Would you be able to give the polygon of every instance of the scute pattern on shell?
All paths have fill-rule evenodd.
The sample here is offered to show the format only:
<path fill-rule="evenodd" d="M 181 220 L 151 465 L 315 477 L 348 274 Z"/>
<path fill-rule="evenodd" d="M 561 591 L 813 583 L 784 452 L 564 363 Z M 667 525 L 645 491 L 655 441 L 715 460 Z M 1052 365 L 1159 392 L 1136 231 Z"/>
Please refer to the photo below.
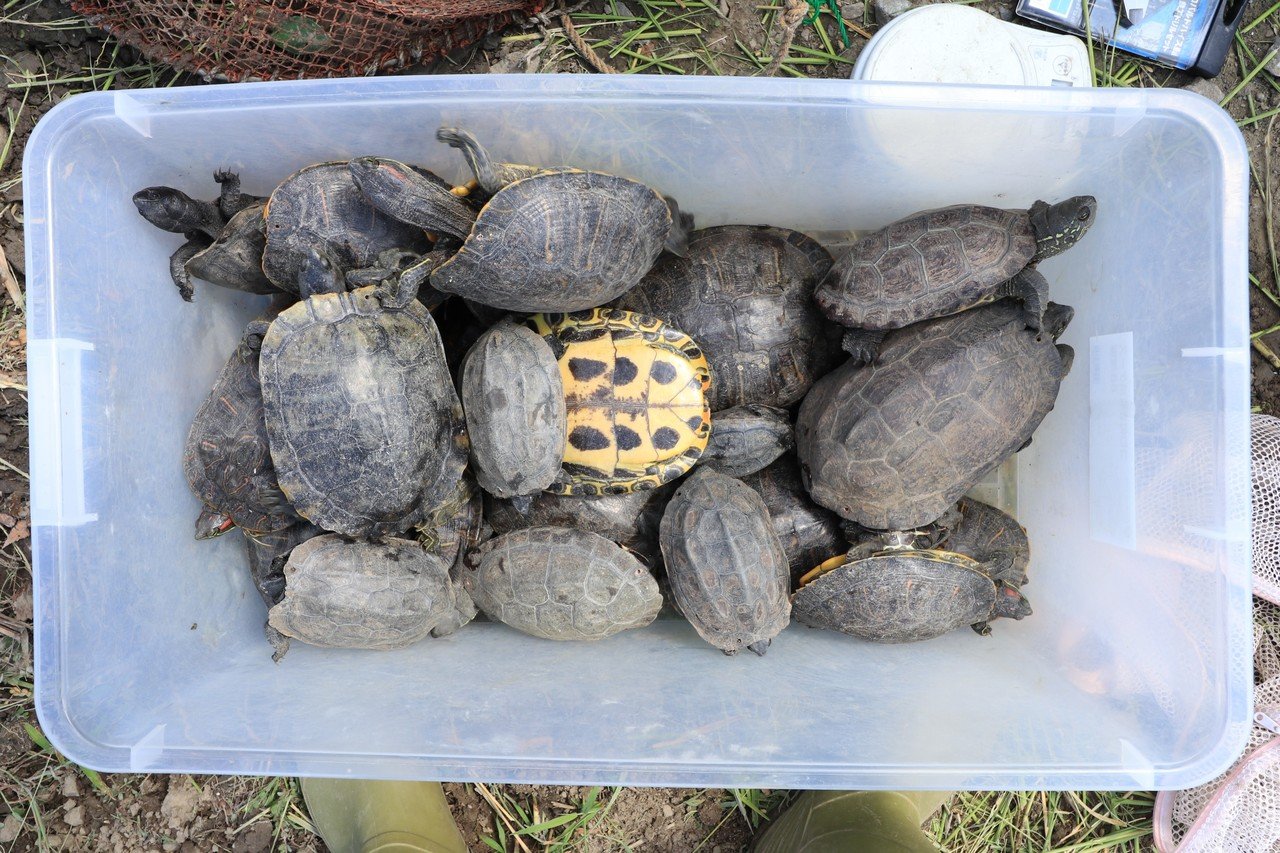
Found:
<path fill-rule="evenodd" d="M 761 404 L 748 404 L 715 413 L 710 436 L 699 465 L 735 477 L 740 477 L 760 471 L 794 446 L 794 434 L 788 410 Z"/>
<path fill-rule="evenodd" d="M 285 635 L 318 646 L 371 649 L 391 649 L 404 647 L 431 635 L 440 636 L 452 632 L 475 616 L 474 608 L 464 591 L 456 590 L 442 560 L 413 542 L 393 538 L 381 543 L 344 541 L 340 536 L 330 534 L 308 540 L 294 548 L 285 567 L 286 588 L 283 600 L 269 611 L 268 624 Z"/>
<path fill-rule="evenodd" d="M 806 487 L 816 502 L 868 528 L 903 530 L 933 523 L 979 480 L 1024 444 L 1054 405 L 1064 370 L 1063 356 L 1050 337 L 1027 329 L 1020 305 L 1006 300 L 962 313 L 921 323 L 889 334 L 876 364 L 861 366 L 848 363 L 815 384 L 800 410 L 796 426 L 796 443 Z"/>
<path fill-rule="evenodd" d="M 1025 267 L 1036 253 L 1036 239 L 1028 213 L 974 205 L 959 205 L 917 213 L 861 238 L 833 267 L 815 291 L 814 299 L 829 318 L 846 326 L 870 329 L 896 329 L 925 319 L 957 313 L 995 298 L 998 287 Z"/>
<path fill-rule="evenodd" d="M 267 428 L 281 486 L 302 516 L 326 529 L 356 538 L 403 532 L 452 496 L 465 466 L 469 449 L 463 413 L 446 365 L 440 338 L 430 314 L 415 300 L 403 309 L 383 308 L 373 287 L 348 293 L 318 295 L 290 307 L 273 323 L 263 343 L 261 369 Z"/>
<path fill-rule="evenodd" d="M 900 643 L 930 639 L 990 617 L 996 601 L 996 587 L 971 559 L 928 550 L 878 555 L 826 572 L 805 584 L 794 596 L 793 611 L 798 622 L 814 627 L 834 630 L 875 642 Z"/>
<path fill-rule="evenodd" d="M 1012 562 L 1008 572 L 997 577 L 1016 586 L 1023 586 L 1027 581 L 1027 572 L 1030 560 L 1030 544 L 1025 530 L 1014 518 L 994 507 L 967 497 L 962 497 L 957 506 L 960 516 L 959 523 L 952 527 L 940 541 L 938 547 L 968 556 L 980 563 L 986 563 L 1002 553 L 1012 554 Z"/>
<path fill-rule="evenodd" d="M 669 583 L 679 608 L 704 640 L 730 654 L 778 635 L 789 623 L 791 607 L 788 597 L 790 577 L 786 556 L 770 522 L 768 511 L 758 493 L 738 480 L 713 471 L 697 471 L 679 487 L 667 507 L 660 527 L 660 541 Z"/>
<path fill-rule="evenodd" d="M 662 604 L 657 582 L 643 565 L 619 545 L 591 532 L 569 528 L 542 527 L 517 530 L 495 538 L 474 549 L 455 575 L 486 615 L 525 633 L 550 640 L 601 640 L 624 630 L 646 626 L 654 620 Z"/>
<path fill-rule="evenodd" d="M 732 225 L 704 229 L 691 233 L 687 256 L 664 255 L 638 285 L 619 299 L 616 306 L 664 319 L 688 333 L 706 351 L 713 377 L 710 399 L 713 412 L 751 402 L 785 407 L 799 400 L 817 378 L 834 367 L 840 355 L 839 336 L 812 303 L 814 289 L 831 268 L 832 258 L 822 246 L 802 233 L 773 227 Z"/>
<path fill-rule="evenodd" d="M 523 312 L 560 312 L 584 310 L 604 304 L 634 286 L 651 267 L 662 251 L 671 227 L 671 212 L 661 194 L 642 183 L 603 173 L 566 171 L 535 175 L 507 185 L 488 202 L 460 251 L 431 275 L 433 287 L 494 307 Z"/>

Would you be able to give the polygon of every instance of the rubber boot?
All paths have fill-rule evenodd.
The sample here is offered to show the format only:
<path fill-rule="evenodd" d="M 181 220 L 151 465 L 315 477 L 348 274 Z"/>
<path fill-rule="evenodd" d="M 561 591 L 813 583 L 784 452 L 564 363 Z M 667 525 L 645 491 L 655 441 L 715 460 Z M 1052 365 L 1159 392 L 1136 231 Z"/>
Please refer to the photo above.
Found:
<path fill-rule="evenodd" d="M 753 853 L 937 853 L 938 847 L 921 828 L 922 823 L 951 796 L 950 792 L 807 791 L 803 794 L 758 837 L 752 848 Z"/>
<path fill-rule="evenodd" d="M 453 819 L 441 785 L 436 782 L 421 782 L 304 778 L 300 784 L 312 822 L 332 853 L 468 853 L 466 844 Z"/>

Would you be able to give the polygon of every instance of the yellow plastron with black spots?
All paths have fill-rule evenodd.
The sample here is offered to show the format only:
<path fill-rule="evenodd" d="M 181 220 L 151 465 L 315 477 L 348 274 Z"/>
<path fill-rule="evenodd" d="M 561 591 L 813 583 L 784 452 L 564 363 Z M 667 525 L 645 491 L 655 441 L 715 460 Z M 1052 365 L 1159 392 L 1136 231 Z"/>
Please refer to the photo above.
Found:
<path fill-rule="evenodd" d="M 657 319 L 627 311 L 601 308 L 574 313 L 533 315 L 528 322 L 550 344 L 560 369 L 567 402 L 567 441 L 561 473 L 546 491 L 564 495 L 608 495 L 654 488 L 685 474 L 702 454 L 710 434 L 710 372 L 704 353 L 690 337 Z"/>

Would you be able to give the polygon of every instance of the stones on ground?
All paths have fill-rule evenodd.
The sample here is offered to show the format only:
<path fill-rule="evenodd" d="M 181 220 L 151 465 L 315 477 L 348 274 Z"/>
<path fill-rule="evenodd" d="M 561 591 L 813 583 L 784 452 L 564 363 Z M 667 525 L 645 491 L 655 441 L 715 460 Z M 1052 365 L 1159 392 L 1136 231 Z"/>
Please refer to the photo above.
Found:
<path fill-rule="evenodd" d="M 1216 103 L 1221 102 L 1225 94 L 1220 85 L 1211 79 L 1203 78 L 1197 78 L 1183 88 L 1184 90 L 1194 92 Z"/>
<path fill-rule="evenodd" d="M 1267 50 L 1271 58 L 1265 65 L 1265 69 L 1274 77 L 1280 78 L 1280 38 L 1276 38 Z"/>
<path fill-rule="evenodd" d="M 875 20 L 879 26 L 883 26 L 912 8 L 911 0 L 872 0 L 872 9 Z"/>
<path fill-rule="evenodd" d="M 173 780 L 160 807 L 160 814 L 166 820 L 169 827 L 176 829 L 188 825 L 195 817 L 200 796 L 200 791 L 187 780 L 178 778 Z"/>
<path fill-rule="evenodd" d="M 75 798 L 79 796 L 79 788 L 76 778 L 72 775 L 68 775 L 62 780 L 61 787 L 61 793 L 63 797 L 70 798 Z"/>
<path fill-rule="evenodd" d="M 841 4 L 841 14 L 844 19 L 856 23 L 860 23 L 864 20 L 866 4 L 863 2 L 849 2 Z"/>
<path fill-rule="evenodd" d="M 9 813 L 0 826 L 0 844 L 8 844 L 14 842 L 24 827 L 24 823 L 22 819 L 15 814 Z"/>
<path fill-rule="evenodd" d="M 67 811 L 63 817 L 63 821 L 70 827 L 78 827 L 83 825 L 84 820 L 83 807 L 80 805 L 75 805 Z"/>

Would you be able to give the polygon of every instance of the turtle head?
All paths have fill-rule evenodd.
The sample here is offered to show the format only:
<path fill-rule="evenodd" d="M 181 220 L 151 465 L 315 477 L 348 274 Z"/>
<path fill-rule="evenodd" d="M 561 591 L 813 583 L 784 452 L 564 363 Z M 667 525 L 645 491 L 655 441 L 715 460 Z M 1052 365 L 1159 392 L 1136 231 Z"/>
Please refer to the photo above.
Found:
<path fill-rule="evenodd" d="M 375 208 L 397 220 L 436 234 L 442 234 L 457 238 L 465 238 L 474 224 L 475 214 L 445 182 L 426 170 L 420 170 L 392 159 L 379 157 L 360 157 L 349 162 L 348 168 L 356 185 Z"/>
<path fill-rule="evenodd" d="M 297 285 L 299 295 L 304 299 L 315 295 L 329 293 L 341 293 L 345 291 L 345 274 L 334 261 L 328 252 L 321 248 L 318 241 L 302 241 L 292 250 L 296 253 Z"/>
<path fill-rule="evenodd" d="M 1037 262 L 1061 253 L 1075 244 L 1092 225 L 1096 216 L 1097 203 L 1095 197 L 1086 195 L 1073 197 L 1053 205 L 1040 201 L 1034 202 L 1029 211 L 1029 216 L 1036 238 L 1037 248 L 1032 262 Z"/>
<path fill-rule="evenodd" d="M 695 228 L 693 215 L 681 211 L 677 200 L 669 196 L 663 196 L 671 213 L 671 226 L 664 246 L 665 250 L 680 257 L 687 256 L 690 232 Z"/>
<path fill-rule="evenodd" d="M 1030 615 L 1032 611 L 1031 605 L 1016 587 L 1004 581 L 996 581 L 996 601 L 993 613 L 993 618 L 997 617 L 1010 618 L 1018 620 Z"/>
<path fill-rule="evenodd" d="M 170 187 L 158 186 L 146 188 L 135 193 L 132 197 L 133 202 L 138 211 L 149 223 L 162 230 L 174 233 L 180 233 L 199 230 L 206 225 L 206 212 L 203 205 L 181 191 Z"/>
<path fill-rule="evenodd" d="M 1053 302 L 1049 302 L 1044 311 L 1041 328 L 1042 332 L 1046 333 L 1055 341 L 1060 338 L 1074 317 L 1074 307 Z"/>
<path fill-rule="evenodd" d="M 195 539 L 203 540 L 215 538 L 231 530 L 235 525 L 229 516 L 212 509 L 205 507 L 197 518 L 195 526 Z"/>

